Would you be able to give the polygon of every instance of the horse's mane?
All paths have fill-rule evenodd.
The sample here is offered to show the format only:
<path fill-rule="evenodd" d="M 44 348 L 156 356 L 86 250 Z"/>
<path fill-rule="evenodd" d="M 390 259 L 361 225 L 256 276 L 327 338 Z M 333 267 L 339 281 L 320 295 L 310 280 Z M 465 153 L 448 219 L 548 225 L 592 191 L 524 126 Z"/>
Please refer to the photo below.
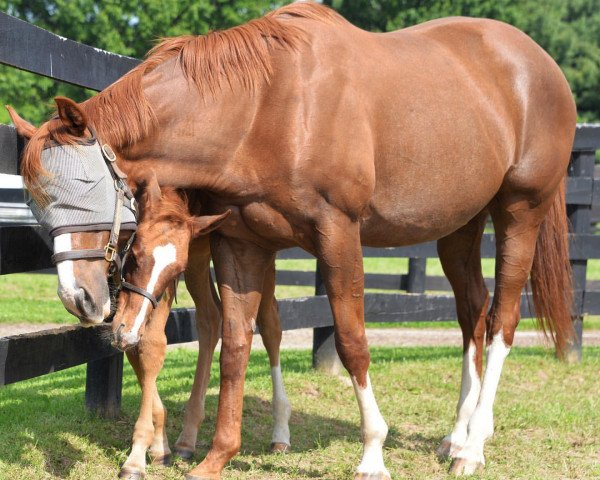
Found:
<path fill-rule="evenodd" d="M 102 139 L 116 148 L 127 147 L 142 139 L 151 132 L 156 123 L 156 116 L 142 89 L 142 78 L 168 60 L 175 59 L 187 80 L 195 85 L 201 95 L 213 95 L 225 88 L 241 87 L 253 92 L 262 81 L 268 82 L 272 72 L 271 51 L 274 47 L 293 51 L 306 39 L 306 32 L 297 25 L 280 20 L 291 17 L 297 17 L 330 22 L 340 22 L 344 19 L 332 10 L 319 4 L 310 2 L 301 2 L 288 5 L 269 13 L 263 17 L 223 31 L 215 31 L 199 36 L 188 35 L 164 39 L 149 51 L 144 61 L 112 85 L 82 104 L 90 120 Z"/>
<path fill-rule="evenodd" d="M 152 107 L 143 93 L 142 78 L 167 60 L 175 59 L 187 79 L 195 85 L 201 95 L 214 94 L 228 87 L 232 89 L 239 86 L 251 91 L 264 81 L 268 82 L 272 73 L 271 50 L 279 47 L 293 52 L 306 38 L 306 32 L 297 25 L 283 20 L 292 17 L 311 19 L 331 23 L 343 22 L 343 18 L 332 10 L 319 4 L 310 2 L 298 2 L 283 7 L 240 26 L 199 36 L 183 36 L 165 39 L 149 51 L 144 61 L 106 89 L 79 105 L 84 109 L 90 123 L 96 130 L 103 141 L 118 149 L 127 147 L 149 135 L 156 124 L 156 117 Z M 35 200 L 43 204 L 44 200 L 43 177 L 48 175 L 41 163 L 41 152 L 48 139 L 60 144 L 74 144 L 77 140 L 69 134 L 58 119 L 52 119 L 41 127 L 28 143 L 23 155 L 21 171 L 25 184 Z"/>

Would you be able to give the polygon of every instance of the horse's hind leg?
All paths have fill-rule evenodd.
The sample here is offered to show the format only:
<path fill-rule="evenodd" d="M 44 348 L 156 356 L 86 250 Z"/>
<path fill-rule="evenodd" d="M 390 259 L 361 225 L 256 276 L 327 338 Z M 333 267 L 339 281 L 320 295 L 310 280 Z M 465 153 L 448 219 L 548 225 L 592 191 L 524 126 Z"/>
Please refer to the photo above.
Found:
<path fill-rule="evenodd" d="M 438 240 L 438 253 L 444 271 L 452 286 L 454 292 L 458 319 L 463 334 L 463 360 L 460 396 L 458 401 L 456 422 L 452 432 L 443 439 L 436 452 L 442 456 L 454 456 L 465 445 L 469 420 L 475 409 L 480 392 L 481 384 L 483 349 L 483 341 L 485 333 L 485 320 L 489 299 L 489 293 L 485 285 L 481 270 L 480 244 L 488 213 L 483 211 L 466 225 L 450 235 Z"/>
<path fill-rule="evenodd" d="M 189 248 L 189 262 L 185 273 L 186 285 L 196 305 L 196 326 L 198 335 L 199 349 L 196 370 L 192 390 L 185 407 L 182 431 L 175 445 L 175 453 L 185 459 L 191 459 L 195 450 L 198 432 L 199 428 L 205 417 L 205 397 L 209 382 L 211 365 L 215 348 L 220 336 L 221 324 L 221 314 L 213 288 L 209 271 L 210 257 L 209 237 L 203 236 L 192 241 Z"/>
<path fill-rule="evenodd" d="M 468 437 L 462 450 L 456 454 L 450 471 L 455 474 L 472 474 L 485 464 L 483 452 L 484 443 L 493 433 L 493 405 L 503 365 L 513 343 L 514 333 L 520 318 L 520 303 L 521 293 L 531 269 L 540 225 L 553 199 L 547 200 L 532 208 L 535 203 L 525 196 L 518 197 L 500 194 L 490 205 L 490 210 L 494 224 L 496 236 L 496 283 L 492 307 L 486 319 L 487 327 L 486 343 L 488 347 L 486 369 L 477 405 L 470 419 L 468 427 Z"/>
<path fill-rule="evenodd" d="M 282 334 L 277 304 L 274 296 L 275 282 L 275 267 L 274 262 L 265 273 L 265 278 L 262 298 L 257 317 L 257 322 L 263 342 L 269 356 L 273 389 L 272 400 L 272 411 L 274 424 L 272 437 L 271 450 L 275 452 L 290 450 L 290 440 L 289 421 L 291 413 L 291 407 L 284 388 L 280 364 L 280 346 Z"/>

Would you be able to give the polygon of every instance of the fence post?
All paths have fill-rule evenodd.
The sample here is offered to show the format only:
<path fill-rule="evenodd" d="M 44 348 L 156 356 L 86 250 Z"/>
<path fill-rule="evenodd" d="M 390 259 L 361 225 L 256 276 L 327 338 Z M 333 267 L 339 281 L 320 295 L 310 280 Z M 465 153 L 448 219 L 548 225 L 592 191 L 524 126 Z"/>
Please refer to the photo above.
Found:
<path fill-rule="evenodd" d="M 116 418 L 120 412 L 122 387 L 123 363 L 123 353 L 118 353 L 111 356 L 87 363 L 86 385 L 85 400 L 87 410 L 97 414 L 105 418 Z"/>
<path fill-rule="evenodd" d="M 426 286 L 426 258 L 409 258 L 407 282 L 406 291 L 409 293 L 424 293 Z"/>
<path fill-rule="evenodd" d="M 582 358 L 582 342 L 583 318 L 586 284 L 587 264 L 587 260 L 571 260 L 573 279 L 574 298 L 573 301 L 573 324 L 576 335 L 574 341 L 567 354 L 567 361 L 572 362 L 579 362 Z M 579 234 L 586 234 L 590 233 L 591 216 L 591 205 L 592 199 L 589 205 L 567 205 L 567 211 L 572 233 Z M 589 177 L 593 178 L 594 174 L 595 155 L 595 151 L 579 151 L 574 153 L 569 168 L 569 176 L 578 177 Z"/>
<path fill-rule="evenodd" d="M 341 372 L 342 364 L 336 350 L 334 336 L 334 326 L 329 326 L 325 327 L 313 328 L 313 368 L 333 375 L 337 375 Z M 326 290 L 320 272 L 319 262 L 317 262 L 315 281 L 315 295 L 326 295 Z"/>

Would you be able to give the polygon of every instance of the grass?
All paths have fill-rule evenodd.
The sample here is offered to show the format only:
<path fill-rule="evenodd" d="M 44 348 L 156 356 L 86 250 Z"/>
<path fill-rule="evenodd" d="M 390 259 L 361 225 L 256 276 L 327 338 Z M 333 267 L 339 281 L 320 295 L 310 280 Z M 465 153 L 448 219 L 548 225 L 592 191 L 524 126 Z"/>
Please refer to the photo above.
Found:
<path fill-rule="evenodd" d="M 496 402 L 496 432 L 485 448 L 487 463 L 485 474 L 474 478 L 491 479 L 521 478 L 534 479 L 587 479 L 600 477 L 600 400 L 599 396 L 600 348 L 585 348 L 583 364 L 567 365 L 556 361 L 551 352 L 537 348 L 514 350 L 507 360 Z M 122 415 L 115 421 L 104 420 L 84 412 L 85 367 L 78 367 L 0 389 L 0 480 L 50 479 L 97 480 L 116 477 L 120 465 L 126 457 L 139 404 L 139 391 L 130 367 L 125 366 Z M 252 353 L 245 390 L 242 451 L 226 468 L 224 479 L 265 479 L 292 480 L 312 478 L 333 479 L 350 478 L 360 459 L 359 427 L 360 421 L 352 389 L 349 383 L 312 371 L 309 351 L 285 351 L 282 361 L 286 386 L 293 408 L 291 423 L 293 451 L 285 456 L 268 454 L 271 426 L 270 403 L 270 378 L 266 353 Z M 453 348 L 374 348 L 372 352 L 371 377 L 382 412 L 390 427 L 384 458 L 393 478 L 428 479 L 446 479 L 449 462 L 437 459 L 434 450 L 439 441 L 452 427 L 460 377 L 460 350 Z M 190 390 L 195 360 L 194 352 L 179 349 L 169 352 L 159 383 L 162 398 L 170 411 L 169 438 L 173 443 L 180 430 L 183 404 Z M 195 461 L 200 461 L 206 453 L 213 435 L 218 389 L 218 364 L 215 360 L 207 400 L 207 417 L 200 435 Z M 189 466 L 177 461 L 173 467 L 149 467 L 147 480 L 180 479 Z"/>
<path fill-rule="evenodd" d="M 64 309 L 56 294 L 57 282 L 56 275 L 40 274 L 16 274 L 0 276 L 0 323 L 61 323 L 68 324 L 76 322 Z M 408 258 L 364 258 L 364 268 L 366 273 L 402 274 L 408 272 Z M 458 328 L 457 321 L 444 321 L 446 322 L 374 323 L 368 323 L 369 328 L 397 327 L 408 328 Z M 314 295 L 314 288 L 301 286 L 287 286 L 277 285 L 276 290 L 276 298 L 293 298 Z M 278 270 L 314 271 L 316 267 L 316 260 L 277 260 L 276 265 Z M 178 303 L 175 307 L 193 307 L 193 302 L 182 281 L 178 290 Z M 438 259 L 427 259 L 427 274 L 438 276 L 444 275 Z M 588 265 L 588 279 L 600 279 L 600 260 L 589 260 Z M 584 330 L 600 329 L 600 316 L 587 316 L 584 322 Z M 482 266 L 485 277 L 492 277 L 494 272 L 494 259 L 483 259 Z M 518 328 L 522 330 L 536 330 L 533 319 L 523 319 Z M 382 290 L 367 290 L 368 293 Z"/>

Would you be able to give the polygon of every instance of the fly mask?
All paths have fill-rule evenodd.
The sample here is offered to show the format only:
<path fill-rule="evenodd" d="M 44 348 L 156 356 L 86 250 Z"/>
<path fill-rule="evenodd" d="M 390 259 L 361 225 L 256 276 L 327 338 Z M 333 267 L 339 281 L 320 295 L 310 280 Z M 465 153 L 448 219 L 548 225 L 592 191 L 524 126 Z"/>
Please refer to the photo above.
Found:
<path fill-rule="evenodd" d="M 52 237 L 67 233 L 95 231 L 110 231 L 109 239 L 104 249 L 85 249 L 60 252 L 52 255 L 53 264 L 66 260 L 91 259 L 103 258 L 120 270 L 120 257 L 118 253 L 118 242 L 120 229 L 135 232 L 137 225 L 135 202 L 133 195 L 126 183 L 126 175 L 117 167 L 115 154 L 107 144 L 100 145 L 93 130 L 92 137 L 75 145 L 50 145 L 43 150 L 41 160 L 44 167 L 51 174 L 43 185 L 49 201 L 43 207 L 39 205 L 30 197 L 27 202 L 37 220 Z M 132 243 L 133 232 L 125 249 Z"/>

